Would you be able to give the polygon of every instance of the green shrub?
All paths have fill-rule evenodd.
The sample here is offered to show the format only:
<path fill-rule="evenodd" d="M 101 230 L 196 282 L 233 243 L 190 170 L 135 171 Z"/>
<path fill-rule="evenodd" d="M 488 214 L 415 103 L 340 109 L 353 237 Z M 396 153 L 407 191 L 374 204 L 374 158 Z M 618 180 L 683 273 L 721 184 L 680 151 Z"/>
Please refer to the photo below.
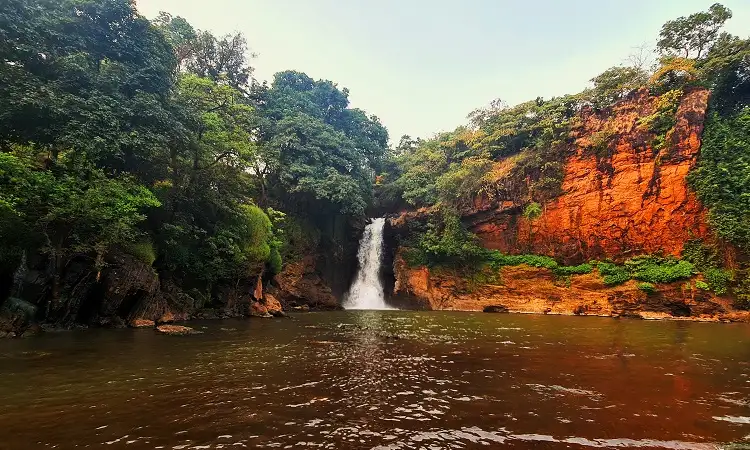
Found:
<path fill-rule="evenodd" d="M 419 238 L 418 248 L 423 254 L 422 258 L 426 260 L 427 265 L 434 266 L 460 267 L 467 268 L 476 268 L 480 266 L 486 261 L 487 250 L 480 246 L 477 237 L 464 228 L 457 213 L 450 211 L 443 211 L 441 223 L 430 223 L 430 229 Z"/>
<path fill-rule="evenodd" d="M 596 266 L 599 272 L 603 277 L 603 281 L 605 285 L 610 286 L 618 285 L 626 282 L 630 280 L 630 275 L 623 266 L 619 266 L 613 263 L 607 262 L 598 262 L 593 262 Z"/>
<path fill-rule="evenodd" d="M 681 254 L 682 259 L 691 262 L 696 268 L 698 270 L 702 272 L 718 266 L 720 258 L 719 259 L 717 248 L 706 245 L 701 239 L 694 239 L 686 242 L 683 246 Z"/>
<path fill-rule="evenodd" d="M 630 275 L 623 270 L 604 276 L 603 279 L 604 284 L 608 286 L 613 286 L 621 284 L 626 282 L 630 280 Z"/>
<path fill-rule="evenodd" d="M 144 263 L 150 266 L 156 261 L 156 251 L 152 242 L 148 240 L 144 240 L 142 241 L 135 242 L 126 246 L 125 251 Z"/>
<path fill-rule="evenodd" d="M 638 283 L 637 288 L 642 291 L 650 295 L 652 295 L 658 292 L 655 285 L 653 283 L 645 282 L 641 282 L 643 283 Z"/>
<path fill-rule="evenodd" d="M 736 296 L 735 305 L 737 308 L 746 310 L 750 309 L 750 270 L 748 270 L 741 279 L 737 286 L 733 289 Z"/>
<path fill-rule="evenodd" d="M 271 249 L 269 258 L 268 263 L 270 270 L 272 274 L 276 274 L 281 273 L 283 267 L 283 263 L 282 258 L 277 247 L 273 246 Z"/>
<path fill-rule="evenodd" d="M 403 252 L 403 258 L 406 263 L 410 267 L 416 267 L 425 266 L 429 263 L 425 254 L 420 249 L 416 248 L 406 248 Z"/>
<path fill-rule="evenodd" d="M 558 263 L 552 258 L 540 255 L 510 255 L 504 254 L 498 251 L 491 251 L 489 254 L 489 264 L 494 267 L 498 268 L 504 266 L 516 266 L 524 264 L 534 267 L 546 268 L 553 270 L 558 268 Z"/>
<path fill-rule="evenodd" d="M 695 282 L 696 288 L 703 290 L 708 290 L 710 289 L 709 285 L 706 282 L 699 280 Z"/>
<path fill-rule="evenodd" d="M 714 268 L 710 268 L 703 273 L 710 290 L 719 295 L 725 294 L 728 291 L 729 285 L 733 279 L 732 272 L 722 269 Z"/>
<path fill-rule="evenodd" d="M 555 273 L 559 276 L 566 276 L 573 275 L 588 274 L 593 271 L 593 265 L 586 263 L 574 266 L 561 266 L 555 269 Z"/>
<path fill-rule="evenodd" d="M 272 225 L 271 221 L 265 212 L 257 206 L 253 205 L 242 205 L 243 219 L 239 225 L 240 235 L 242 242 L 244 256 L 251 262 L 263 262 L 268 261 L 271 251 L 269 243 L 272 238 Z"/>
<path fill-rule="evenodd" d="M 643 257 L 633 258 L 625 262 L 625 265 L 630 272 L 632 278 L 641 281 L 653 283 L 668 283 L 692 277 L 695 272 L 695 268 L 690 262 L 668 258 L 662 258 L 645 256 Z"/>

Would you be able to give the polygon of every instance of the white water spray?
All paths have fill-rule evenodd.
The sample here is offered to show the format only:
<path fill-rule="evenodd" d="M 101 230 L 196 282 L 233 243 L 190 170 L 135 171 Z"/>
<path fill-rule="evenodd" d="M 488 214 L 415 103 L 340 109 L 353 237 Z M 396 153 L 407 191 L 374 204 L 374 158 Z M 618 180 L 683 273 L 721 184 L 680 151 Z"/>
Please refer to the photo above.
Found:
<path fill-rule="evenodd" d="M 358 253 L 359 265 L 357 275 L 344 303 L 345 309 L 366 310 L 377 310 L 392 309 L 385 303 L 383 286 L 379 276 L 381 263 L 385 218 L 377 218 L 367 225 L 360 241 Z"/>

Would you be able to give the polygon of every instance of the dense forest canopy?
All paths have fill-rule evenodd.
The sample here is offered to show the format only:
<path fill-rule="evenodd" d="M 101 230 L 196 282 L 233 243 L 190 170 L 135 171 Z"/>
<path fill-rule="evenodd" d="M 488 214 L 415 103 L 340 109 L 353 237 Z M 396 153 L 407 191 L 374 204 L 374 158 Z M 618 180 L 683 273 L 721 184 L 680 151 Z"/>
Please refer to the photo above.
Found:
<path fill-rule="evenodd" d="M 59 281 L 72 259 L 90 259 L 95 272 L 102 271 L 111 252 L 126 252 L 153 266 L 164 277 L 171 277 L 210 293 L 213 286 L 264 273 L 280 272 L 284 259 L 297 257 L 300 250 L 313 249 L 328 230 L 320 229 L 329 216 L 362 217 L 371 200 L 373 175 L 382 168 L 389 134 L 376 117 L 349 107 L 348 91 L 327 80 L 315 80 L 297 71 L 278 72 L 271 84 L 254 81 L 247 41 L 241 34 L 221 36 L 193 28 L 185 19 L 162 13 L 152 22 L 140 15 L 131 0 L 7 0 L 0 9 L 0 191 L 0 255 L 2 278 L 7 281 L 24 254 L 47 260 L 53 282 L 48 295 L 49 311 L 62 304 Z"/>

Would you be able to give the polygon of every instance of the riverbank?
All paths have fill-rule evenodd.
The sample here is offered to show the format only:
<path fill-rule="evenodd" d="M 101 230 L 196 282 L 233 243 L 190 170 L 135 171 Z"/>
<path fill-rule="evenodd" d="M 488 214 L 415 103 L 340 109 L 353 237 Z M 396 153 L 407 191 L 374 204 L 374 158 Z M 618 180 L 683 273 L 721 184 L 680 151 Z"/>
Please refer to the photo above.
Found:
<path fill-rule="evenodd" d="M 644 319 L 661 319 L 715 322 L 750 322 L 750 311 L 736 309 L 732 298 L 720 296 L 700 288 L 700 279 L 696 278 L 678 282 L 660 284 L 645 290 L 643 284 L 632 280 L 616 286 L 607 286 L 598 272 L 561 277 L 549 270 L 525 265 L 502 267 L 494 275 L 494 280 L 488 281 L 455 274 L 449 271 L 431 270 L 426 267 L 409 267 L 403 259 L 397 257 L 394 267 L 395 278 L 394 293 L 401 303 L 413 305 L 415 309 L 478 311 L 491 307 L 513 313 L 621 317 Z"/>

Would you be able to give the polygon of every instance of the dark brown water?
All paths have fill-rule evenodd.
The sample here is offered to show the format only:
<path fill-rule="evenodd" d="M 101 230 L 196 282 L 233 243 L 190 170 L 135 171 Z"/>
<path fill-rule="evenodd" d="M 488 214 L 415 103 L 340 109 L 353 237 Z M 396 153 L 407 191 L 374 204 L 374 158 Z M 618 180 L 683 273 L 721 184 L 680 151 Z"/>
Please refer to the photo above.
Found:
<path fill-rule="evenodd" d="M 654 448 L 687 449 L 720 448 L 727 443 L 743 444 L 750 436 L 750 326 L 470 313 L 384 311 L 303 314 L 288 320 L 264 320 L 193 323 L 205 334 L 179 337 L 159 335 L 150 330 L 91 330 L 0 342 L 0 449 L 68 448 L 147 449 L 329 448 L 346 449 L 587 448 Z"/>

